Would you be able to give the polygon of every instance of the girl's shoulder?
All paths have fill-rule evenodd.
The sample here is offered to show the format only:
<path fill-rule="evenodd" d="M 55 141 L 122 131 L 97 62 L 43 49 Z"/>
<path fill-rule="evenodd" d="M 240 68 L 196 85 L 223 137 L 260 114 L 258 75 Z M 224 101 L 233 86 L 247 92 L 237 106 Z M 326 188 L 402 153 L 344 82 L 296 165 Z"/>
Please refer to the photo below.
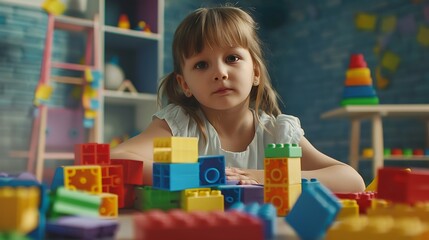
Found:
<path fill-rule="evenodd" d="M 181 106 L 173 104 L 169 104 L 158 111 L 154 114 L 152 118 L 158 118 L 166 121 L 170 128 L 172 132 L 173 136 L 181 136 L 185 137 L 189 136 L 193 136 L 197 134 L 197 130 L 196 123 L 190 116 Z"/>
<path fill-rule="evenodd" d="M 301 126 L 300 119 L 292 115 L 282 114 L 277 115 L 279 116 L 273 116 L 269 115 L 262 111 L 259 116 L 259 122 L 263 125 L 263 129 L 269 133 L 274 135 L 274 141 L 278 143 L 299 143 L 300 139 L 304 135 L 304 131 Z"/>

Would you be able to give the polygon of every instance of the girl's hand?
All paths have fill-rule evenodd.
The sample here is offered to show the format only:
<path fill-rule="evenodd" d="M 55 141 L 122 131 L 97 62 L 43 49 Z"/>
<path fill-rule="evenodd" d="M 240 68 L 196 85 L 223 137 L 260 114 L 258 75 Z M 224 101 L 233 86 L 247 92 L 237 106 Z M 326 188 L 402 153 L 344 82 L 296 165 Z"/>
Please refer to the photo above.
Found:
<path fill-rule="evenodd" d="M 225 172 L 227 180 L 238 180 L 239 182 L 238 184 L 244 185 L 259 184 L 255 179 L 250 176 L 250 174 L 242 170 L 237 168 L 233 168 L 227 167 L 225 170 Z"/>

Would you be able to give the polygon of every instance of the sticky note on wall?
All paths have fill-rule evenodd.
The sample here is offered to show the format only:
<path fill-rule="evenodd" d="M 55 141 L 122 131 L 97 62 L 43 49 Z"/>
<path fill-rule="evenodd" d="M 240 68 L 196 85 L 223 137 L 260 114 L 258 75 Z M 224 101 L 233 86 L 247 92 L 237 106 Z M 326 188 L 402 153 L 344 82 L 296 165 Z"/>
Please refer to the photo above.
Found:
<path fill-rule="evenodd" d="M 383 56 L 382 59 L 381 65 L 385 68 L 393 72 L 398 68 L 400 61 L 400 57 L 396 54 L 390 51 L 386 51 Z"/>
<path fill-rule="evenodd" d="M 363 30 L 374 31 L 375 29 L 377 18 L 377 16 L 373 14 L 363 13 L 358 13 L 356 16 L 355 21 L 356 27 L 359 29 Z"/>
<path fill-rule="evenodd" d="M 426 27 L 422 25 L 419 28 L 419 30 L 417 36 L 417 41 L 423 46 L 429 46 L 429 27 Z"/>
<path fill-rule="evenodd" d="M 384 32 L 393 32 L 395 30 L 396 26 L 397 20 L 395 16 L 386 16 L 388 17 L 384 17 L 381 22 L 381 31 Z"/>

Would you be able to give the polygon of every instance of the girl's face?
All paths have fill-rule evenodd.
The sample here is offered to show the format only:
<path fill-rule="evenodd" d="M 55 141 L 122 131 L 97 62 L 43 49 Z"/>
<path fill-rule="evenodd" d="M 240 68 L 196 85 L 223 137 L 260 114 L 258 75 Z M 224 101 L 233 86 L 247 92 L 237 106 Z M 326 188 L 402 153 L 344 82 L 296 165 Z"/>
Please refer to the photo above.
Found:
<path fill-rule="evenodd" d="M 182 70 L 183 74 L 177 74 L 177 80 L 185 93 L 189 97 L 193 95 L 198 101 L 202 107 L 217 110 L 225 110 L 230 109 L 244 103 L 248 99 L 252 86 L 259 84 L 259 69 L 254 66 L 250 53 L 247 49 L 239 47 L 211 48 L 205 47 L 203 51 L 189 58 L 185 59 Z"/>

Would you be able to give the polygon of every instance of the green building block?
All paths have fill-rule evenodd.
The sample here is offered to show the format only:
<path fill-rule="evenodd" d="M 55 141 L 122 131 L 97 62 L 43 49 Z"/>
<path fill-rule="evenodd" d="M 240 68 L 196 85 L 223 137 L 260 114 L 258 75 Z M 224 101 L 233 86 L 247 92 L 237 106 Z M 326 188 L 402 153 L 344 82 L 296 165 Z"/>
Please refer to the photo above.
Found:
<path fill-rule="evenodd" d="M 301 147 L 298 146 L 298 144 L 268 144 L 266 148 L 265 149 L 265 157 L 268 158 L 298 158 L 302 157 L 302 151 Z"/>
<path fill-rule="evenodd" d="M 81 216 L 100 217 L 99 209 L 101 204 L 101 196 L 77 190 L 70 190 L 63 187 L 59 187 L 56 191 L 54 195 L 52 195 L 52 202 L 50 214 L 50 218 L 55 218 L 62 215 L 76 215 Z"/>
<path fill-rule="evenodd" d="M 142 211 L 147 211 L 153 209 L 159 209 L 163 210 L 178 209 L 180 208 L 181 191 L 170 191 L 158 189 L 154 189 L 150 186 L 144 186 L 142 187 L 140 186 L 135 188 L 136 198 L 135 205 L 134 207 Z"/>
<path fill-rule="evenodd" d="M 341 100 L 341 106 L 354 105 L 375 105 L 379 104 L 379 98 L 377 97 L 369 97 L 367 98 L 346 98 Z"/>

